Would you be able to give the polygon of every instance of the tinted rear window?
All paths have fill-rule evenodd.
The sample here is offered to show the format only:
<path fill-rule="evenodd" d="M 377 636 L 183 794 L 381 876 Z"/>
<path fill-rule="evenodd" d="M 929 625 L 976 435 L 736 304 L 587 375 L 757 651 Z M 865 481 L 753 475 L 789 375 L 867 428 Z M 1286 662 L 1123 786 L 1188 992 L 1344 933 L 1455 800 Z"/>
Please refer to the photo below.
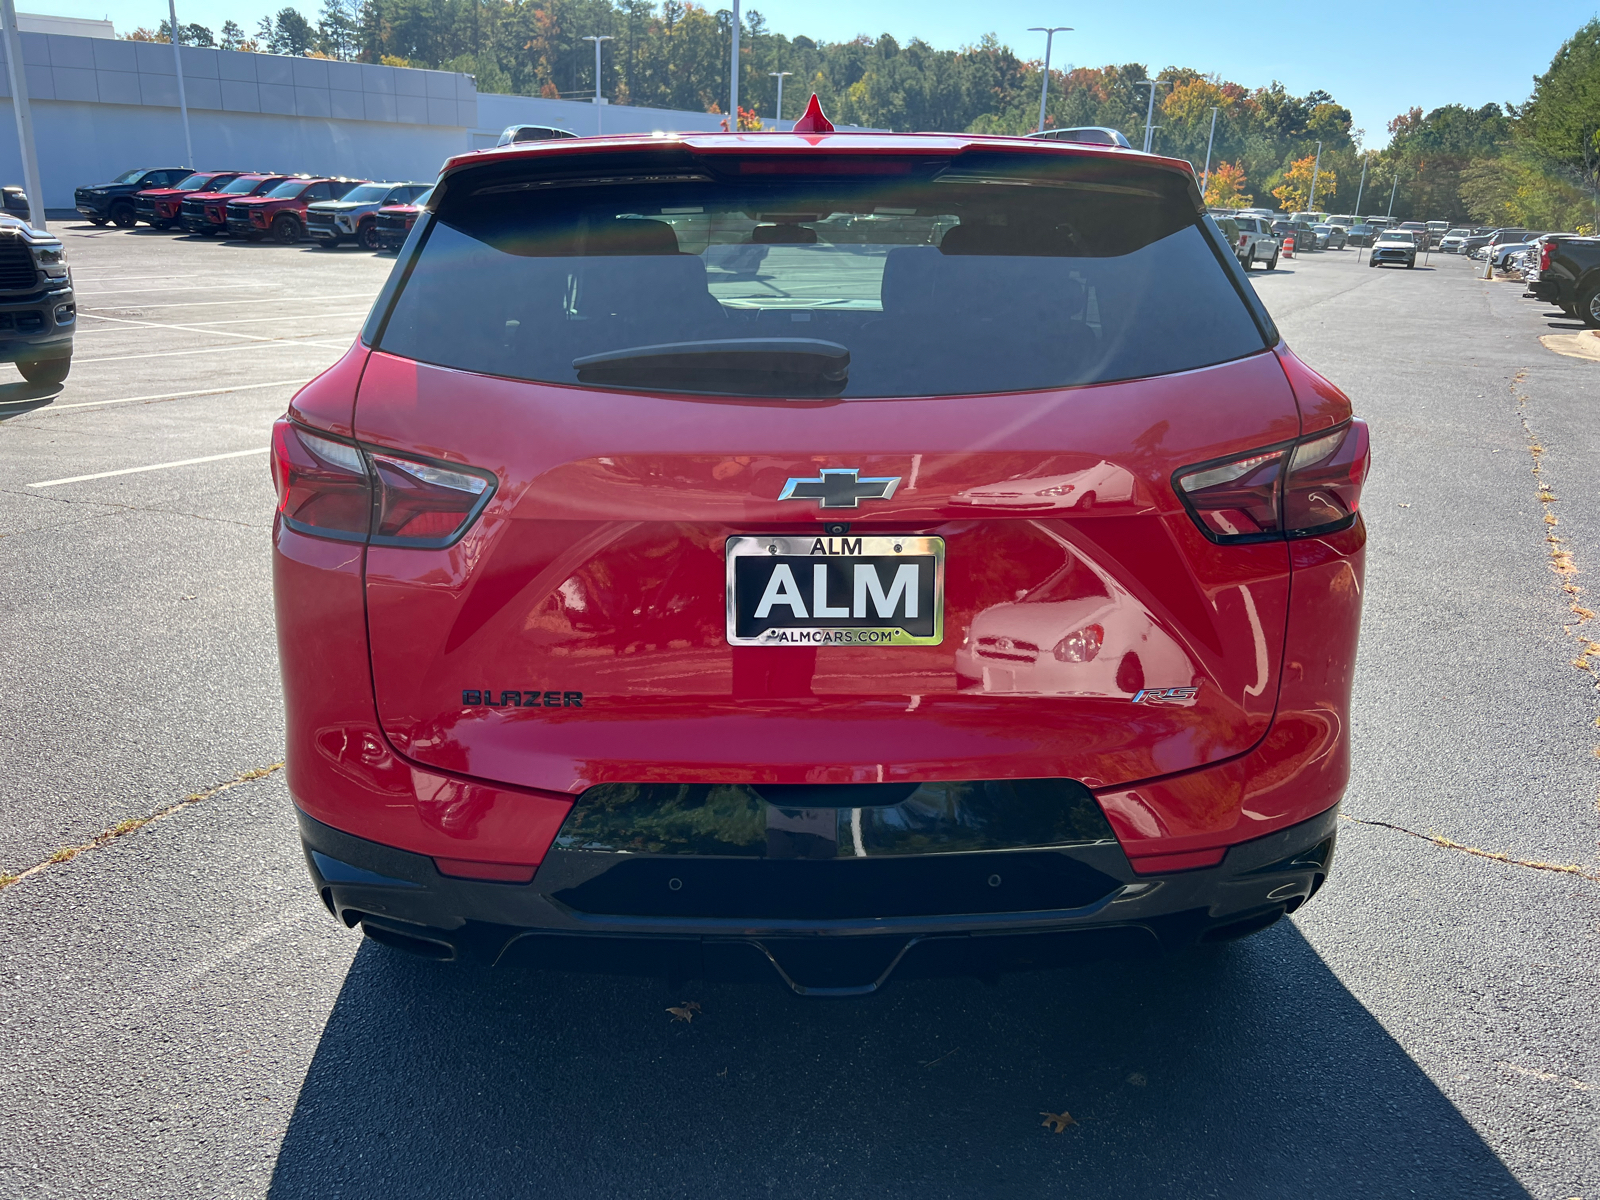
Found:
<path fill-rule="evenodd" d="M 568 384 L 722 394 L 919 395 L 1013 391 L 1174 373 L 1262 351 L 1265 340 L 1200 219 L 1186 182 L 1165 173 L 1055 156 L 988 155 L 949 163 L 873 160 L 900 174 L 828 179 L 776 172 L 794 159 L 729 161 L 606 170 L 587 160 L 565 160 L 582 178 L 529 178 L 526 165 L 460 174 L 451 181 L 382 332 L 381 349 L 409 358 L 487 374 Z"/>

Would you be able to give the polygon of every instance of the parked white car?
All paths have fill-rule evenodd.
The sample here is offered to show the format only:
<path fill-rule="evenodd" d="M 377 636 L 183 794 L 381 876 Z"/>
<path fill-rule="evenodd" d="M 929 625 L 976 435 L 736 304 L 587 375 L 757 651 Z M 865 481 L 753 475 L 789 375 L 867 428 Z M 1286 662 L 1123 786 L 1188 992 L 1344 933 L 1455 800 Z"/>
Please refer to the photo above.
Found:
<path fill-rule="evenodd" d="M 1264 262 L 1268 270 L 1275 269 L 1278 261 L 1280 245 L 1273 233 L 1271 222 L 1260 217 L 1239 213 L 1232 218 L 1239 231 L 1239 239 L 1234 249 L 1241 264 L 1247 270 L 1257 262 Z"/>

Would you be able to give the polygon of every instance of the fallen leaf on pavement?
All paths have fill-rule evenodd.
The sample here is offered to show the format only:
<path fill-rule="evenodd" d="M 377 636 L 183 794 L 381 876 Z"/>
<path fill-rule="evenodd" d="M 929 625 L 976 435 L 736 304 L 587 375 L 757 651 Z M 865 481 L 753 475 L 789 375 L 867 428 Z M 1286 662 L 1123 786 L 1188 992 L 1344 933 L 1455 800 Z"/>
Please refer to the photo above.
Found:
<path fill-rule="evenodd" d="M 665 1010 L 673 1015 L 673 1021 L 692 1022 L 693 1016 L 701 1011 L 701 1007 L 698 1002 L 686 1001 L 679 1006 L 670 1006 Z"/>
<path fill-rule="evenodd" d="M 1063 1133 L 1068 1126 L 1077 1124 L 1069 1112 L 1063 1111 L 1058 1113 L 1043 1112 L 1039 1113 L 1046 1119 L 1040 1125 L 1045 1126 L 1050 1126 L 1053 1132 L 1058 1134 Z"/>

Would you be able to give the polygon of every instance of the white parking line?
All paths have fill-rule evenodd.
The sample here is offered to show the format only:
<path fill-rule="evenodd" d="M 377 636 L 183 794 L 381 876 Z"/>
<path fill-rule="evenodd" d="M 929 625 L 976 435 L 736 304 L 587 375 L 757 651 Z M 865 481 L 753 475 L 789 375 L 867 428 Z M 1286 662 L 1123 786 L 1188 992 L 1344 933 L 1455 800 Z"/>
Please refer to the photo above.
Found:
<path fill-rule="evenodd" d="M 80 294 L 86 296 L 120 294 L 130 292 L 180 292 L 202 290 L 233 290 L 254 289 L 258 290 L 274 285 L 257 280 L 253 282 L 244 282 L 236 284 L 222 284 L 153 288 L 148 286 L 122 289 L 108 289 L 102 292 L 85 292 Z"/>
<path fill-rule="evenodd" d="M 122 305 L 111 305 L 106 307 L 116 310 L 131 308 L 148 309 L 161 309 L 185 307 L 217 307 L 267 303 L 286 304 L 291 302 L 290 298 L 279 296 L 270 296 L 245 300 L 178 302 L 167 304 L 151 304 L 133 303 Z M 373 299 L 376 294 L 375 290 L 366 292 L 323 295 L 305 294 L 294 297 L 292 301 L 297 307 L 307 301 L 359 299 Z"/>
<path fill-rule="evenodd" d="M 343 351 L 349 348 L 350 342 L 333 343 L 309 340 L 278 340 L 247 343 L 237 343 L 226 346 L 177 351 L 156 352 L 91 358 L 74 358 L 74 367 L 94 363 L 113 362 L 168 357 L 231 353 L 270 348 L 320 347 Z"/>
<path fill-rule="evenodd" d="M 233 325 L 282 321 L 341 318 L 348 317 L 365 317 L 370 310 L 363 309 L 335 312 L 307 313 L 282 313 L 267 317 L 193 322 L 193 327 L 207 327 L 219 325 Z M 171 328 L 189 328 L 187 327 L 171 326 Z M 92 316 L 96 314 L 83 314 Z"/>
<path fill-rule="evenodd" d="M 138 321 L 134 319 L 104 317 L 97 313 L 79 311 L 79 317 L 115 322 L 118 327 L 85 328 L 78 336 L 84 337 L 133 332 L 141 328 L 159 328 L 186 331 L 227 333 L 210 327 L 222 325 L 235 325 L 313 320 L 329 320 L 337 318 L 366 317 L 368 309 L 333 312 L 305 313 L 281 313 L 259 318 L 203 320 L 180 325 Z M 241 333 L 233 335 L 253 340 L 283 340 L 280 338 L 255 338 L 251 335 Z"/>
<path fill-rule="evenodd" d="M 129 318 L 111 317 L 89 312 L 79 314 L 85 318 L 142 328 L 151 328 L 185 332 L 205 333 L 240 338 L 255 342 L 281 341 L 286 339 L 210 329 L 197 325 L 182 325 L 169 323 L 145 321 Z"/>
<path fill-rule="evenodd" d="M 116 476 L 147 472 L 241 457 L 268 452 L 269 447 L 260 447 L 253 449 L 136 467 L 26 484 L 26 487 L 43 488 Z"/>
<path fill-rule="evenodd" d="M 250 390 L 290 386 L 299 387 L 307 383 L 306 378 L 293 380 L 277 381 L 181 392 L 170 392 L 141 396 L 118 398 L 61 405 L 51 405 L 26 415 L 36 416 L 78 408 L 150 401 L 164 401 L 199 396 L 219 395 Z"/>

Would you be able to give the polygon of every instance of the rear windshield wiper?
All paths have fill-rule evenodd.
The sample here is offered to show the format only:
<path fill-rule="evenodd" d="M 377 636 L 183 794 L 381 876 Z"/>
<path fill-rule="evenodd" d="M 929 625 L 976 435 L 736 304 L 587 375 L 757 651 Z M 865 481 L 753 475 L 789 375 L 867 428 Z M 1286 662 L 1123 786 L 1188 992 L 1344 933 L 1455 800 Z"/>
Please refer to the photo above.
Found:
<path fill-rule="evenodd" d="M 681 392 L 792 398 L 832 398 L 842 394 L 848 381 L 850 351 L 843 345 L 819 339 L 797 338 L 734 338 L 638 346 L 573 359 L 580 384 Z"/>

